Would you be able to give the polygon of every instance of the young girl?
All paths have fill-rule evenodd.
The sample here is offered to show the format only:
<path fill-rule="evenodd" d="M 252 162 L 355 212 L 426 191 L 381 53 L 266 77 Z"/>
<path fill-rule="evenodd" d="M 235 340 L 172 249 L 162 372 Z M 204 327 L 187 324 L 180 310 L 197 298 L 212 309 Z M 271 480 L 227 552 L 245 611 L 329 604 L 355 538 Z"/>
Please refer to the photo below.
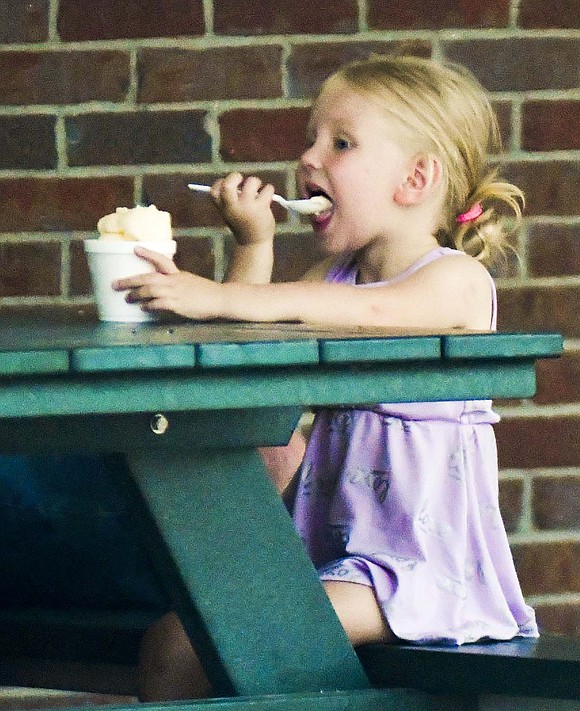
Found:
<path fill-rule="evenodd" d="M 312 109 L 307 148 L 299 160 L 296 179 L 302 196 L 326 195 L 331 207 L 311 220 L 315 238 L 329 257 L 298 283 L 271 284 L 274 220 L 270 207 L 273 187 L 236 173 L 214 183 L 211 195 L 237 242 L 226 283 L 219 284 L 179 271 L 170 261 L 141 249 L 137 252 L 154 264 L 158 272 L 124 280 L 115 286 L 148 311 L 168 311 L 195 319 L 221 318 L 256 321 L 298 321 L 325 325 L 488 330 L 496 328 L 496 292 L 485 266 L 505 250 L 505 207 L 519 219 L 522 194 L 515 186 L 499 181 L 486 164 L 487 153 L 497 150 L 498 126 L 481 85 L 463 68 L 412 57 L 377 57 L 345 66 L 325 81 Z M 341 623 L 354 644 L 397 639 L 460 644 L 484 638 L 503 639 L 538 635 L 533 610 L 523 601 L 498 506 L 497 458 L 492 424 L 498 420 L 488 400 L 345 407 L 318 411 L 296 482 L 291 514 Z M 199 678 L 192 671 L 195 657 L 174 615 L 167 616 L 152 629 L 143 647 L 144 699 L 190 696 Z M 173 651 L 157 646 L 162 639 Z"/>

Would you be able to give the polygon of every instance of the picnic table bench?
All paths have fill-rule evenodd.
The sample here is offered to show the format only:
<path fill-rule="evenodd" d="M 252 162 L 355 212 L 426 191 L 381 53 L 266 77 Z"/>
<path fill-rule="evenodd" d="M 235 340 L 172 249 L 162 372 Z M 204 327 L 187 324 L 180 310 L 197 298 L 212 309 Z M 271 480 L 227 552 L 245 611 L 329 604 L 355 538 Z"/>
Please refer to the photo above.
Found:
<path fill-rule="evenodd" d="M 210 702 L 220 708 L 255 707 L 285 709 L 435 709 L 442 693 L 501 694 L 506 689 L 575 702 L 578 697 L 578 655 L 574 642 L 545 639 L 505 643 L 516 647 L 492 645 L 457 649 L 375 645 L 354 651 L 338 621 L 255 449 L 259 446 L 286 444 L 304 408 L 369 402 L 530 397 L 535 391 L 534 360 L 560 354 L 563 345 L 559 334 L 384 332 L 372 329 L 324 330 L 295 324 L 165 323 L 138 325 L 97 323 L 91 315 L 76 314 L 62 320 L 0 314 L 0 454 L 10 457 L 68 455 L 102 456 L 134 538 L 96 552 L 85 498 L 85 552 L 61 584 L 61 591 L 86 569 L 96 571 L 99 564 L 142 546 L 139 572 L 145 586 L 123 599 L 75 606 L 74 597 L 47 604 L 44 592 L 13 603 L 0 599 L 0 683 L 72 688 L 117 692 L 134 692 L 136 648 L 147 624 L 167 608 L 175 609 L 201 656 L 216 691 L 225 700 Z M 498 674 L 511 673 L 508 661 L 529 658 L 532 671 L 526 686 L 490 680 Z M 1 559 L 28 568 L 30 591 L 44 585 L 28 559 L 16 561 L 4 552 Z M 442 688 L 426 671 L 437 669 L 450 677 Z M 81 497 L 78 473 L 64 486 Z M 556 679 L 548 690 L 538 681 L 542 673 Z M 497 672 L 476 674 L 477 665 Z M 66 505 L 57 511 L 66 520 Z"/>

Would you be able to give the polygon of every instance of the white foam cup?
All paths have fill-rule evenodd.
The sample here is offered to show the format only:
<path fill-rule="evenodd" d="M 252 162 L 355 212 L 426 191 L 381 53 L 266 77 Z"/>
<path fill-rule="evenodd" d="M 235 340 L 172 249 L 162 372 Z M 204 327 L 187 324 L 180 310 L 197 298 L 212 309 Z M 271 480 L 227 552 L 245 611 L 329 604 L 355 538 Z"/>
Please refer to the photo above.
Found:
<path fill-rule="evenodd" d="M 125 299 L 127 292 L 112 290 L 112 281 L 119 279 L 155 271 L 153 265 L 134 254 L 135 246 L 141 246 L 172 258 L 176 250 L 176 240 L 138 241 L 86 239 L 84 243 L 98 315 L 101 321 L 133 322 L 155 321 L 160 317 L 156 314 L 144 312 L 138 303 L 128 303 Z"/>

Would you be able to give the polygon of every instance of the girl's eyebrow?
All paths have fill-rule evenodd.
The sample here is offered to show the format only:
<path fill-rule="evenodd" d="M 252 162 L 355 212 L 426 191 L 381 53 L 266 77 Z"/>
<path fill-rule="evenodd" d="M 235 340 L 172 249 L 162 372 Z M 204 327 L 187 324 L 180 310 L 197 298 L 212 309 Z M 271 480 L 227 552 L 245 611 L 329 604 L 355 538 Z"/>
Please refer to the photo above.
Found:
<path fill-rule="evenodd" d="M 345 123 L 342 117 L 337 117 L 330 120 L 325 121 L 324 126 L 330 134 L 346 134 L 353 135 L 356 131 L 356 125 L 349 124 Z M 318 122 L 311 121 L 307 124 L 306 131 L 307 135 L 312 136 L 318 133 Z"/>

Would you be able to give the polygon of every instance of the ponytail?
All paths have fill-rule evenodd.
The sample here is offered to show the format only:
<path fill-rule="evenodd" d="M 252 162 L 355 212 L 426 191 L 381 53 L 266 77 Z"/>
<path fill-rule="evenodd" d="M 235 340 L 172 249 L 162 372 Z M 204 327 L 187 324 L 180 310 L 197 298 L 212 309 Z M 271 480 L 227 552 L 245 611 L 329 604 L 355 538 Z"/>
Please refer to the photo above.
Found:
<path fill-rule="evenodd" d="M 496 171 L 491 171 L 469 195 L 465 203 L 466 211 L 476 205 L 481 205 L 482 209 L 481 213 L 473 218 L 462 221 L 456 218 L 449 232 L 449 245 L 470 255 L 486 265 L 494 264 L 505 260 L 506 253 L 514 248 L 509 243 L 509 236 L 521 222 L 524 203 L 524 196 L 521 190 L 511 183 L 498 180 Z M 510 215 L 513 221 L 513 226 L 509 226 Z"/>

